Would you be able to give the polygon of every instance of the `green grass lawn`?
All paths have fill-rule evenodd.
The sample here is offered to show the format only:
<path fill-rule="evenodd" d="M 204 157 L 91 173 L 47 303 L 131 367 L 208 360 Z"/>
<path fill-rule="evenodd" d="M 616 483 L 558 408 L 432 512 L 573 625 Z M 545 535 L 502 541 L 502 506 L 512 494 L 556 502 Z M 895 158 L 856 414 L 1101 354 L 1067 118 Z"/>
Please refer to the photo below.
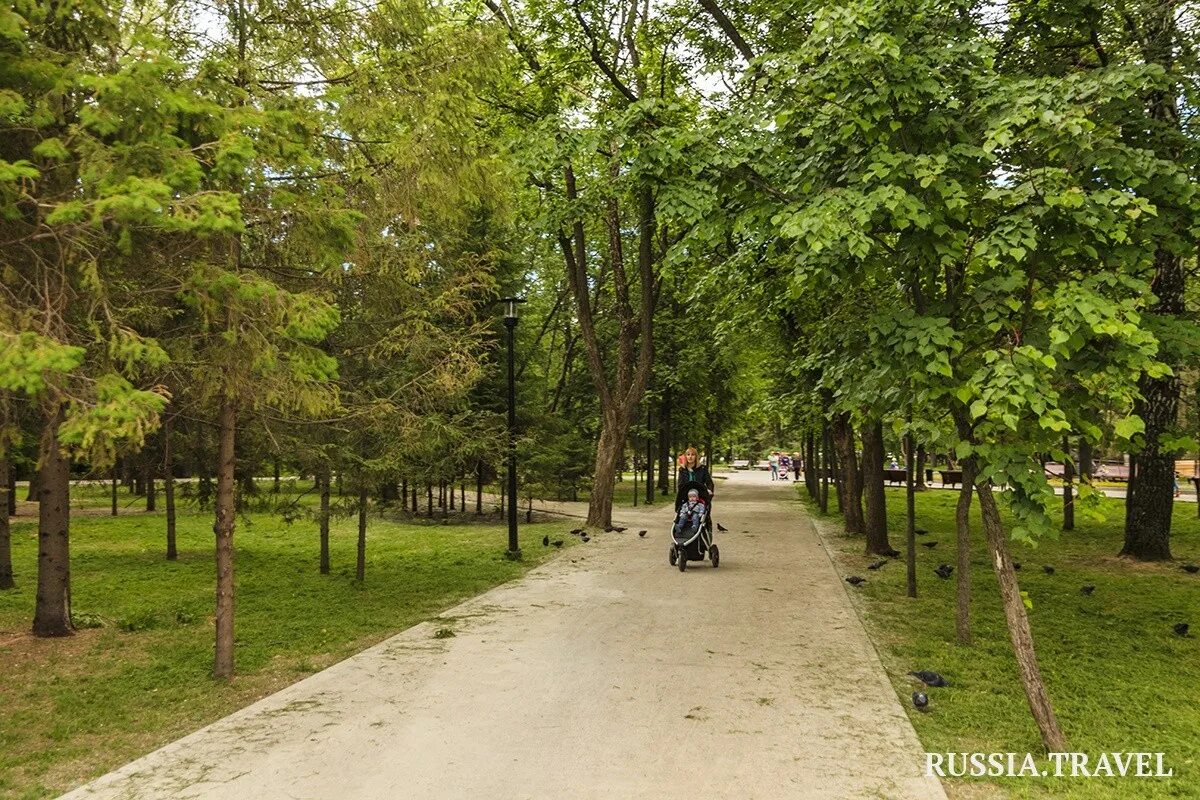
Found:
<path fill-rule="evenodd" d="M 13 528 L 13 556 L 18 588 L 0 596 L 0 798 L 50 797 L 126 762 L 491 587 L 517 577 L 558 551 L 541 546 L 543 534 L 560 535 L 572 526 L 566 522 L 522 526 L 523 564 L 505 560 L 506 530 L 495 524 L 416 524 L 372 517 L 370 522 L 365 586 L 354 582 L 356 526 L 352 518 L 336 519 L 332 531 L 332 575 L 317 574 L 318 536 L 311 520 L 286 525 L 275 514 L 255 513 L 240 517 L 235 537 L 237 594 L 236 657 L 238 676 L 230 685 L 212 681 L 214 569 L 212 515 L 187 508 L 178 517 L 179 561 L 166 562 L 163 514 L 76 515 L 72 522 L 72 603 L 78 621 L 103 625 L 62 640 L 38 640 L 29 636 L 36 584 L 36 524 L 27 517 Z M 103 491 L 99 488 L 75 491 L 84 506 L 95 505 Z"/>
<path fill-rule="evenodd" d="M 1116 557 L 1122 542 L 1123 501 L 1104 500 L 1105 522 L 1078 520 L 1076 530 L 1033 547 L 1013 544 L 1014 559 L 1023 563 L 1018 579 L 1034 605 L 1029 613 L 1041 668 L 1071 751 L 1090 753 L 1093 761 L 1101 752 L 1164 752 L 1175 779 L 1105 778 L 956 779 L 946 782 L 951 797 L 1077 798 L 1086 800 L 1200 797 L 1200 575 L 1186 574 L 1179 564 L 1200 561 L 1200 527 L 1193 504 L 1176 504 L 1172 548 L 1178 563 L 1141 564 Z M 942 581 L 932 572 L 942 561 L 954 565 L 954 506 L 958 492 L 928 491 L 917 497 L 917 527 L 930 531 L 917 541 L 938 541 L 934 550 L 918 546 L 918 599 L 906 599 L 904 560 L 893 561 L 878 571 L 867 571 L 860 539 L 845 536 L 833 516 L 820 524 L 836 545 L 840 571 L 869 578 L 853 592 L 902 702 L 928 752 L 1041 752 L 1041 744 L 1021 688 L 1000 605 L 998 587 L 985 551 L 977 503 L 973 506 L 972 613 L 973 647 L 954 644 L 954 579 Z M 918 687 L 906 672 L 923 669 L 938 671 L 952 684 L 949 688 L 929 689 L 930 713 L 920 714 L 911 705 L 910 694 Z M 904 494 L 898 489 L 887 492 L 892 546 L 904 551 Z M 1180 621 L 1190 622 L 1192 635 L 1181 639 L 1171 628 Z M 1097 587 L 1090 597 L 1080 593 L 1085 583 Z M 1055 567 L 1053 576 L 1042 571 L 1045 564 Z"/>

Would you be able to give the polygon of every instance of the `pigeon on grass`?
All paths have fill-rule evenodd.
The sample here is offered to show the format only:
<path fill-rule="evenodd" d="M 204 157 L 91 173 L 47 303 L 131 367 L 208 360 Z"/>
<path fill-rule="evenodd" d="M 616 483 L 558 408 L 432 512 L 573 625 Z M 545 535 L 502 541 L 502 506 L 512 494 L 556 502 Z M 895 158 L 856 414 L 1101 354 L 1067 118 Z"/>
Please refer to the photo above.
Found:
<path fill-rule="evenodd" d="M 931 671 L 923 670 L 921 671 L 915 671 L 908 673 L 930 687 L 945 687 L 949 685 L 945 678 L 938 673 Z"/>

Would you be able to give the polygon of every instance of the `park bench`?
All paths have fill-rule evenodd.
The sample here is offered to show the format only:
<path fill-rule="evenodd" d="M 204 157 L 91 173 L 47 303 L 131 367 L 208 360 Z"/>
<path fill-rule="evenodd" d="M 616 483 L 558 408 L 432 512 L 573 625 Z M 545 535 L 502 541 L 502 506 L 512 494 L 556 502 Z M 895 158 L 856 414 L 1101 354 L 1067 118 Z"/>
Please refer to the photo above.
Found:
<path fill-rule="evenodd" d="M 1128 482 L 1130 475 L 1130 467 L 1123 465 L 1108 465 L 1101 465 L 1096 471 L 1095 477 L 1102 480 L 1117 482 Z"/>
<path fill-rule="evenodd" d="M 750 467 L 750 461 L 742 459 L 738 459 L 731 462 L 732 469 L 737 470 L 748 470 Z"/>
<path fill-rule="evenodd" d="M 884 472 L 885 481 L 889 483 L 898 483 L 903 484 L 907 482 L 907 471 L 904 469 L 898 469 L 886 468 Z"/>
<path fill-rule="evenodd" d="M 942 480 L 942 485 L 957 485 L 962 483 L 962 471 L 945 469 L 946 470 L 938 470 Z"/>

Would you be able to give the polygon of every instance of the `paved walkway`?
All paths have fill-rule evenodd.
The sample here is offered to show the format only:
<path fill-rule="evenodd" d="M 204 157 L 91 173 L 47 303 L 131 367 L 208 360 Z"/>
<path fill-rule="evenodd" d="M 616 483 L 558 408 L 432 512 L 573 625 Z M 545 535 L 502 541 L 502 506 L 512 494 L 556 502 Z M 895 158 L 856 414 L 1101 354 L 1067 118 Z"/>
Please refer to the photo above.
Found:
<path fill-rule="evenodd" d="M 440 798 L 459 800 L 553 799 L 862 798 L 945 800 L 939 782 L 921 777 L 923 752 L 839 579 L 787 483 L 774 484 L 759 474 L 738 474 L 717 486 L 717 516 L 731 530 L 716 539 L 723 550 L 720 569 L 701 563 L 682 574 L 667 565 L 669 508 L 619 512 L 631 531 L 600 535 L 529 573 L 261 701 L 65 796 L 71 798 L 227 798 L 231 799 Z M 433 638 L 439 628 L 455 630 L 453 638 Z"/>

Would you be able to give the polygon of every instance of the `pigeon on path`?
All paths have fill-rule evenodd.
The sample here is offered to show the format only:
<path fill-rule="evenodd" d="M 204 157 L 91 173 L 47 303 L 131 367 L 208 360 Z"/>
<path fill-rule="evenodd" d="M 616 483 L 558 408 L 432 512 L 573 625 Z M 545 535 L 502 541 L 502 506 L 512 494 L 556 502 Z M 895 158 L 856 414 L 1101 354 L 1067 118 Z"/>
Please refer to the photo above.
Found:
<path fill-rule="evenodd" d="M 564 542 L 563 540 L 554 540 L 554 541 L 550 543 L 555 547 L 557 548 L 561 548 L 563 546 Z"/>
<path fill-rule="evenodd" d="M 722 532 L 726 532 L 729 530 L 719 523 L 718 522 L 716 526 L 718 531 Z"/>
<path fill-rule="evenodd" d="M 1048 575 L 1053 575 L 1055 572 L 1055 567 L 1048 565 L 1043 565 L 1043 571 Z"/>
<path fill-rule="evenodd" d="M 1200 566 L 1190 563 L 1181 566 L 1183 570 L 1191 574 L 1195 574 L 1200 571 Z"/>
<path fill-rule="evenodd" d="M 586 536 L 588 535 L 582 535 L 581 540 L 586 543 L 590 541 L 590 537 Z"/>
<path fill-rule="evenodd" d="M 585 532 L 584 529 L 578 528 L 570 530 L 570 535 L 581 535 Z"/>
<path fill-rule="evenodd" d="M 881 559 L 869 565 L 868 565 L 867 569 L 872 570 L 878 570 L 889 562 L 885 559 Z"/>
<path fill-rule="evenodd" d="M 1014 561 L 1013 563 L 1013 567 L 1014 571 L 1020 571 L 1022 568 L 1022 564 L 1018 561 Z"/>
<path fill-rule="evenodd" d="M 1185 637 L 1188 635 L 1189 627 L 1190 627 L 1188 623 L 1178 623 L 1173 626 L 1174 633 L 1181 637 Z"/>
<path fill-rule="evenodd" d="M 637 533 L 639 537 L 645 537 L 647 533 L 647 530 L 641 530 Z"/>
<path fill-rule="evenodd" d="M 937 541 L 929 541 L 927 542 L 922 542 L 922 546 L 923 546 L 929 549 L 932 549 L 936 547 L 938 543 Z"/>
<path fill-rule="evenodd" d="M 1090 596 L 1094 591 L 1096 587 L 1093 585 L 1085 585 L 1081 587 L 1081 593 L 1086 596 Z"/>
<path fill-rule="evenodd" d="M 890 549 L 879 554 L 891 558 L 897 558 L 901 555 L 899 551 L 894 549 Z"/>
<path fill-rule="evenodd" d="M 936 672 L 923 670 L 910 672 L 909 675 L 913 676 L 928 686 L 933 687 L 945 687 L 949 685 L 942 675 Z"/>
<path fill-rule="evenodd" d="M 928 530 L 921 528 L 916 528 L 914 532 L 917 535 L 926 535 L 930 532 Z"/>
<path fill-rule="evenodd" d="M 542 542 L 543 546 L 548 546 L 550 542 L 548 535 L 544 536 Z"/>
<path fill-rule="evenodd" d="M 860 585 L 866 582 L 866 579 L 859 576 L 852 575 L 844 579 L 850 584 L 856 586 Z"/>
<path fill-rule="evenodd" d="M 914 692 L 912 695 L 912 701 L 915 707 L 920 711 L 924 712 L 927 708 L 929 701 L 928 696 L 922 692 Z"/>
<path fill-rule="evenodd" d="M 936 575 L 945 580 L 949 579 L 954 569 L 953 567 L 944 563 L 938 566 L 934 571 Z"/>

